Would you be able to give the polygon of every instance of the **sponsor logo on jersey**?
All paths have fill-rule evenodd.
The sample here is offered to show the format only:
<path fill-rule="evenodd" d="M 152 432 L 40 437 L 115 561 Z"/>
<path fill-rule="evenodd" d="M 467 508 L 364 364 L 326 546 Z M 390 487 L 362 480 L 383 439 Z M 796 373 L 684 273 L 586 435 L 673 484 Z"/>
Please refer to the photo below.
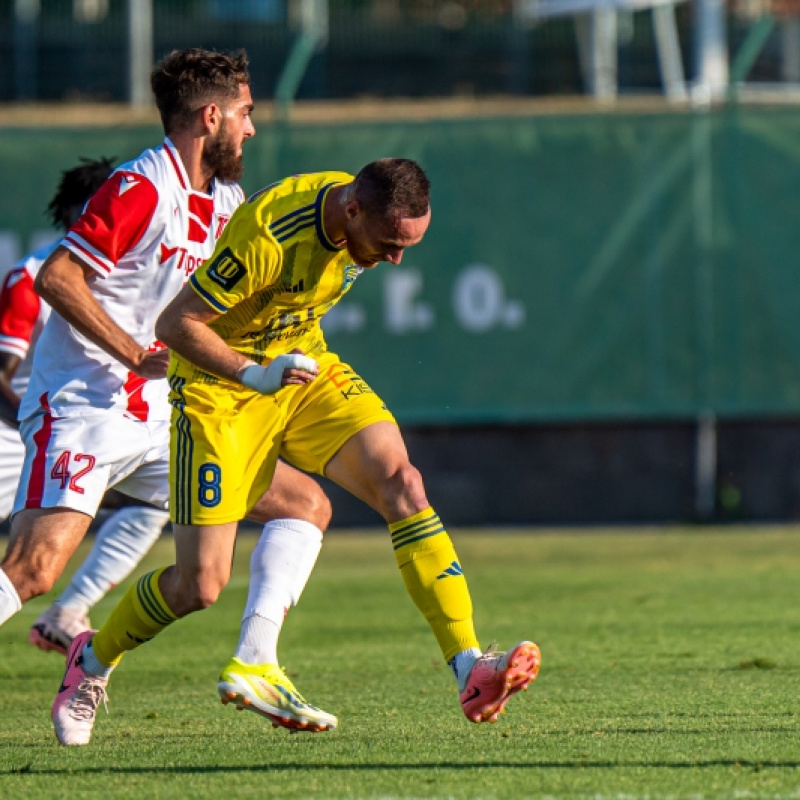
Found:
<path fill-rule="evenodd" d="M 163 263 L 169 259 L 178 251 L 178 247 L 168 247 L 163 241 L 160 245 L 160 263 L 164 264 Z"/>
<path fill-rule="evenodd" d="M 175 268 L 179 270 L 183 270 L 187 278 L 203 263 L 205 259 L 199 256 L 189 254 L 186 248 L 182 247 L 169 247 L 162 242 L 160 246 L 160 253 L 159 258 L 162 265 L 177 256 L 175 263 Z"/>
<path fill-rule="evenodd" d="M 207 272 L 207 276 L 227 291 L 231 290 L 246 273 L 246 269 L 243 263 L 234 256 L 230 248 L 225 248 L 212 262 Z"/>

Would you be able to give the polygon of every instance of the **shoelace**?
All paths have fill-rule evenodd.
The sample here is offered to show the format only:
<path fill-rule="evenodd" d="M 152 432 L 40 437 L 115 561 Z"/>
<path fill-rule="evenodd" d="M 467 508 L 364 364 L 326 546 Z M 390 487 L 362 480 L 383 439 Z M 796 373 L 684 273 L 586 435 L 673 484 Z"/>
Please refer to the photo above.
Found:
<path fill-rule="evenodd" d="M 497 650 L 497 641 L 492 641 L 479 658 L 486 661 L 497 661 L 505 655 L 505 651 L 501 652 Z"/>
<path fill-rule="evenodd" d="M 81 720 L 93 719 L 101 699 L 108 714 L 107 695 L 104 685 L 86 676 L 80 683 L 73 697 L 69 712 L 73 718 Z"/>

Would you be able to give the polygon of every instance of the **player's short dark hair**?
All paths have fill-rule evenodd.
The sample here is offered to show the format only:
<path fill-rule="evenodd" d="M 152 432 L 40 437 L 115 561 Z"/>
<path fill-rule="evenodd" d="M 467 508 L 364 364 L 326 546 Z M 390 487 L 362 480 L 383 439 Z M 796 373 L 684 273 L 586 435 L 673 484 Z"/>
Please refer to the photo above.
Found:
<path fill-rule="evenodd" d="M 55 194 L 47 207 L 46 211 L 55 226 L 68 229 L 77 218 L 84 206 L 106 180 L 114 168 L 114 159 L 104 158 L 94 160 L 81 158 L 79 166 L 63 171 Z"/>
<path fill-rule="evenodd" d="M 354 196 L 359 202 L 366 213 L 384 216 L 391 214 L 415 218 L 423 216 L 428 212 L 430 197 L 430 183 L 422 168 L 414 160 L 397 158 L 385 158 L 370 163 L 363 167 L 356 176 L 354 183 Z"/>
<path fill-rule="evenodd" d="M 188 123 L 195 111 L 210 102 L 224 103 L 238 98 L 240 90 L 240 85 L 250 83 L 247 54 L 242 50 L 229 54 L 197 48 L 171 51 L 158 63 L 151 73 L 150 82 L 165 132 L 169 134 L 173 130 Z"/>

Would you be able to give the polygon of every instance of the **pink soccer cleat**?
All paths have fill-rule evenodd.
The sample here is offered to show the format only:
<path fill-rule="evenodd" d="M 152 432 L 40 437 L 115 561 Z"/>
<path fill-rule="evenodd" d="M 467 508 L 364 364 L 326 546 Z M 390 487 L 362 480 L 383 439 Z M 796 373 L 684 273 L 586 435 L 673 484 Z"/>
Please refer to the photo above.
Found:
<path fill-rule="evenodd" d="M 65 674 L 51 710 L 51 714 L 57 738 L 62 745 L 73 746 L 85 745 L 89 743 L 98 707 L 101 701 L 105 704 L 107 699 L 106 691 L 107 679 L 94 676 L 84 671 L 82 667 L 82 652 L 85 644 L 91 640 L 96 631 L 85 631 L 74 638 L 68 652 Z"/>
<path fill-rule="evenodd" d="M 521 690 L 525 691 L 530 683 L 537 677 L 541 659 L 539 648 L 531 641 L 522 641 L 505 653 L 494 652 L 491 647 L 484 654 L 477 658 L 470 671 L 464 689 L 459 696 L 465 716 L 474 723 L 480 723 L 485 721 L 496 722 L 500 714 L 504 713 L 505 705 L 511 696 Z"/>

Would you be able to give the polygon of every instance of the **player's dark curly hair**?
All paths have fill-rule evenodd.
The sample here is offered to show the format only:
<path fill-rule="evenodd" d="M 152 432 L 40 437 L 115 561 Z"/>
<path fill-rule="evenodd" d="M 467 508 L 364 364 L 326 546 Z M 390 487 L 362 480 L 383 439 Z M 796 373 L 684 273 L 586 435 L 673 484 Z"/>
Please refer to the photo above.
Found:
<path fill-rule="evenodd" d="M 165 132 L 169 134 L 172 130 L 186 125 L 196 110 L 211 102 L 223 103 L 238 98 L 240 85 L 250 83 L 247 54 L 242 50 L 228 54 L 197 48 L 171 51 L 152 71 L 150 81 Z"/>
<path fill-rule="evenodd" d="M 94 160 L 81 158 L 79 166 L 63 171 L 55 194 L 47 207 L 46 212 L 56 227 L 67 229 L 73 224 L 88 201 L 106 180 L 114 168 L 114 160 L 106 158 Z"/>
<path fill-rule="evenodd" d="M 366 165 L 358 173 L 354 182 L 354 196 L 359 202 L 366 213 L 384 216 L 391 214 L 414 218 L 424 216 L 429 208 L 430 183 L 422 168 L 414 161 L 408 159 L 392 158 L 384 158 Z"/>

